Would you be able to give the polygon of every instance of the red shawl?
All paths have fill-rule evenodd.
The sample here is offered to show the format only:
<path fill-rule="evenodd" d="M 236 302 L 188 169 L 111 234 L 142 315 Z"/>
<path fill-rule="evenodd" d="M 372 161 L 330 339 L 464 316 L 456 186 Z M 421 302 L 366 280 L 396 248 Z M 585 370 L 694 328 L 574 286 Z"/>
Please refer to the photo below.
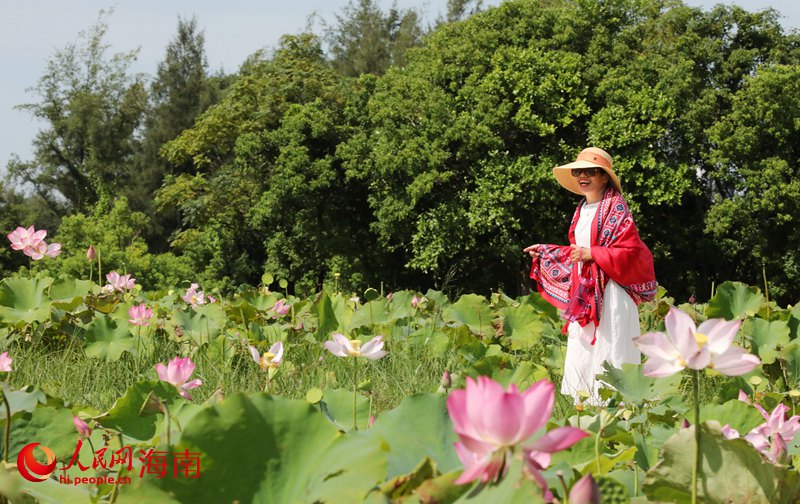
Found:
<path fill-rule="evenodd" d="M 555 245 L 542 245 L 533 259 L 530 277 L 536 281 L 538 290 L 543 297 L 556 307 L 565 311 L 566 322 L 577 321 L 582 327 L 593 321 L 597 328 L 602 311 L 604 290 L 609 279 L 613 279 L 629 294 L 637 305 L 655 298 L 657 283 L 655 278 L 652 254 L 640 238 L 632 216 L 621 194 L 609 187 L 604 194 L 595 216 L 595 224 L 591 230 L 591 252 L 593 260 L 584 263 L 579 276 L 577 265 L 572 265 L 570 258 L 572 247 Z M 569 242 L 575 244 L 575 230 L 584 200 L 577 207 L 569 228 Z"/>

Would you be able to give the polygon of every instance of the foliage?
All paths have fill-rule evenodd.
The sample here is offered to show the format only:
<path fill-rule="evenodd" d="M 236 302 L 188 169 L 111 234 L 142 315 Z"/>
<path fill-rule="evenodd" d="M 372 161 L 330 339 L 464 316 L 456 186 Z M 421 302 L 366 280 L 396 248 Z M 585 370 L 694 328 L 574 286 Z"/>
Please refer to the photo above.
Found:
<path fill-rule="evenodd" d="M 449 1 L 447 19 L 423 37 L 414 11 L 381 10 L 373 0 L 352 1 L 322 38 L 309 34 L 284 37 L 274 53 L 255 52 L 235 75 L 208 76 L 204 59 L 204 35 L 194 20 L 182 21 L 151 86 L 127 72 L 133 54 L 105 56 L 105 18 L 76 44 L 56 53 L 36 89 L 41 101 L 25 107 L 48 122 L 33 162 L 13 161 L 10 172 L 17 184 L 4 196 L 16 219 L 52 230 L 68 212 L 106 214 L 118 194 L 130 194 L 130 206 L 151 218 L 142 232 L 149 252 L 173 251 L 188 261 L 206 285 L 232 293 L 241 283 L 256 284 L 266 271 L 289 282 L 288 291 L 308 294 L 331 284 L 360 289 L 384 281 L 387 287 L 408 286 L 484 293 L 497 287 L 517 295 L 529 291 L 528 263 L 521 249 L 532 242 L 563 243 L 576 199 L 553 181 L 551 167 L 572 159 L 582 147 L 592 143 L 610 150 L 640 233 L 655 255 L 657 276 L 676 298 L 708 297 L 723 278 L 738 278 L 764 287 L 764 295 L 782 305 L 797 297 L 800 272 L 794 243 L 798 196 L 796 176 L 797 97 L 798 33 L 784 33 L 773 9 L 755 12 L 721 4 L 706 12 L 679 2 L 566 0 L 512 0 L 482 11 L 481 2 Z M 10 272 L 21 264 L 13 257 L 0 257 L 0 264 Z M 21 202 L 17 192 L 25 182 L 27 200 Z M 160 186 L 156 200 L 149 201 L 150 191 Z"/>
<path fill-rule="evenodd" d="M 440 292 L 397 291 L 389 298 L 365 291 L 363 304 L 332 291 L 304 298 L 244 287 L 235 296 L 192 308 L 172 292 L 105 293 L 93 282 L 75 279 L 9 277 L 0 282 L 0 342 L 14 358 L 13 385 L 1 384 L 10 414 L 9 458 L 33 440 L 46 444 L 66 463 L 73 455 L 77 438 L 70 416 L 78 414 L 92 423 L 91 447 L 84 441 L 79 460 L 87 469 L 71 466 L 64 474 L 74 477 L 119 474 L 91 466 L 101 449 L 129 443 L 144 454 L 148 449 L 199 455 L 201 477 L 195 480 L 178 475 L 158 478 L 146 471 L 144 459 L 134 457 L 130 485 L 87 485 L 100 499 L 126 502 L 143 497 L 189 503 L 209 494 L 217 500 L 257 500 L 267 494 L 290 502 L 312 500 L 328 502 L 379 501 L 415 502 L 424 495 L 442 502 L 539 502 L 541 489 L 524 476 L 521 459 L 510 457 L 508 471 L 498 484 L 453 485 L 462 467 L 452 445 L 456 438 L 445 404 L 447 387 L 435 392 L 443 367 L 452 371 L 452 387 L 463 387 L 466 376 L 484 375 L 522 390 L 543 377 L 558 381 L 561 366 L 539 357 L 564 344 L 556 338 L 561 322 L 537 294 L 514 299 L 497 292 L 488 298 L 469 293 L 452 300 Z M 542 473 L 548 488 L 562 499 L 561 477 L 568 487 L 589 472 L 599 481 L 604 496 L 646 495 L 648 499 L 686 501 L 694 435 L 681 425 L 689 408 L 678 376 L 663 380 L 642 377 L 641 366 L 627 365 L 619 370 L 607 366 L 604 406 L 574 406 L 558 400 L 549 430 L 562 426 L 578 427 L 591 434 L 570 449 L 553 454 L 551 466 Z M 777 308 L 752 287 L 727 282 L 699 317 L 718 311 L 735 315 L 744 305 L 750 308 L 740 336 L 765 360 L 769 351 L 775 361 L 743 378 L 704 375 L 701 493 L 705 501 L 794 502 L 798 494 L 796 441 L 787 440 L 786 465 L 772 464 L 744 439 L 722 439 L 719 425 L 726 423 L 744 434 L 764 420 L 758 409 L 736 398 L 741 387 L 766 410 L 797 401 L 798 372 L 793 354 L 800 324 L 797 311 Z M 355 338 L 383 334 L 390 354 L 367 364 L 360 383 L 353 383 L 348 360 L 325 356 L 322 343 L 334 330 Z M 191 356 L 204 385 L 192 390 L 195 403 L 182 399 L 173 385 L 155 380 L 153 365 L 177 354 Z M 86 503 L 90 498 L 67 485 L 28 483 L 6 468 L 0 481 L 2 492 Z M 286 356 L 271 381 L 271 394 L 260 393 L 266 379 L 241 338 L 263 351 L 278 340 L 285 342 Z M 149 326 L 135 327 L 127 320 L 129 306 L 148 304 L 156 312 Z M 776 347 L 765 346 L 760 325 L 782 327 L 790 336 Z M 273 306 L 280 298 L 292 308 L 284 315 L 273 317 Z M 348 427 L 353 405 L 357 407 L 358 431 Z M 642 306 L 643 314 L 660 306 L 652 303 Z M 356 401 L 346 387 L 357 387 Z M 782 379 L 770 377 L 776 366 Z"/>
<path fill-rule="evenodd" d="M 134 276 L 139 284 L 149 289 L 165 285 L 176 285 L 195 278 L 190 264 L 186 258 L 178 257 L 169 252 L 158 254 L 150 253 L 142 235 L 148 223 L 148 219 L 143 213 L 132 211 L 124 197 L 116 200 L 108 212 L 97 212 L 87 215 L 77 213 L 64 219 L 55 239 L 62 244 L 64 253 L 53 261 L 38 266 L 55 275 L 64 274 L 88 277 L 93 270 L 95 280 L 98 279 L 98 264 L 87 260 L 86 252 L 91 244 L 100 256 L 101 281 L 105 282 L 105 274 L 115 270 L 123 274 L 127 272 L 137 272 Z"/>
<path fill-rule="evenodd" d="M 419 22 L 420 15 L 415 9 L 398 10 L 394 4 L 387 13 L 383 12 L 376 0 L 352 0 L 344 8 L 341 14 L 336 14 L 336 24 L 325 28 L 325 39 L 329 46 L 330 62 L 335 70 L 344 76 L 357 77 L 366 73 L 381 75 L 391 66 L 401 66 L 405 64 L 405 53 L 410 47 L 419 46 L 422 32 Z"/>
<path fill-rule="evenodd" d="M 154 80 L 150 83 L 149 104 L 144 116 L 141 148 L 133 162 L 137 175 L 121 193 L 128 197 L 134 209 L 145 212 L 152 217 L 146 238 L 152 251 L 167 251 L 169 234 L 178 226 L 177 213 L 174 209 L 164 209 L 158 216 L 153 216 L 153 194 L 162 184 L 165 176 L 191 172 L 193 167 L 189 161 L 175 166 L 160 157 L 160 150 L 163 145 L 194 125 L 195 119 L 211 105 L 218 101 L 221 87 L 225 86 L 229 78 L 209 75 L 205 51 L 205 35 L 199 28 L 195 17 L 187 20 L 179 18 L 176 36 L 167 46 L 164 60 L 159 63 Z"/>
<path fill-rule="evenodd" d="M 107 29 L 106 14 L 101 12 L 97 24 L 79 35 L 78 42 L 56 51 L 48 63 L 46 70 L 33 90 L 41 101 L 19 106 L 46 124 L 34 140 L 34 160 L 28 161 L 12 160 L 7 167 L 13 179 L 29 187 L 47 205 L 47 209 L 59 215 L 72 211 L 85 211 L 100 200 L 107 202 L 130 181 L 131 174 L 128 163 L 138 144 L 135 132 L 140 125 L 146 102 L 146 95 L 142 76 L 129 74 L 128 69 L 136 57 L 137 51 L 107 55 L 108 46 L 105 39 Z"/>

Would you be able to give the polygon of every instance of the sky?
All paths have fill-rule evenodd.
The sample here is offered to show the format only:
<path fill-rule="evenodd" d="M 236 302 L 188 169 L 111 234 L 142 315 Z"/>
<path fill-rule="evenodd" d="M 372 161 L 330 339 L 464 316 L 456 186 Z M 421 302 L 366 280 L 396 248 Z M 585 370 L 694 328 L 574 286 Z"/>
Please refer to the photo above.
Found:
<path fill-rule="evenodd" d="M 303 32 L 312 14 L 331 23 L 347 4 L 348 0 L 191 0 L 0 0 L 0 163 L 0 176 L 5 177 L 5 168 L 13 153 L 25 161 L 32 158 L 31 141 L 44 125 L 32 118 L 29 112 L 13 109 L 17 105 L 36 101 L 36 96 L 27 90 L 35 84 L 44 72 L 48 60 L 55 52 L 78 40 L 78 33 L 95 25 L 101 10 L 113 9 L 113 13 L 107 17 L 108 27 L 106 41 L 110 46 L 107 55 L 139 49 L 138 59 L 131 67 L 131 71 L 154 75 L 169 42 L 176 36 L 178 17 L 187 19 L 196 16 L 199 28 L 205 32 L 205 47 L 210 70 L 234 73 L 247 57 L 262 48 L 274 48 L 282 34 Z M 707 9 L 718 3 L 736 4 L 752 12 L 771 7 L 782 13 L 784 29 L 800 29 L 800 2 L 793 0 L 683 0 L 686 4 Z M 395 0 L 394 4 L 400 9 L 415 8 L 422 12 L 427 22 L 431 23 L 446 11 L 446 0 Z M 392 0 L 377 0 L 385 11 L 393 5 Z M 498 5 L 503 0 L 483 0 L 484 7 Z M 321 24 L 317 22 L 312 25 L 316 33 L 321 33 Z"/>

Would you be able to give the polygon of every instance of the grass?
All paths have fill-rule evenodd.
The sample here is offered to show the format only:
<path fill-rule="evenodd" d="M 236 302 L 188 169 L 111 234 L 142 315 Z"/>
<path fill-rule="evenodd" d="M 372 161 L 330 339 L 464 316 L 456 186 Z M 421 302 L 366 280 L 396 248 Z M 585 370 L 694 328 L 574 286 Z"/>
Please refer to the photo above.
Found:
<path fill-rule="evenodd" d="M 161 345 L 150 355 L 136 358 L 126 351 L 118 361 L 108 362 L 87 356 L 80 346 L 70 345 L 58 347 L 17 342 L 8 350 L 14 359 L 8 380 L 16 387 L 33 385 L 54 397 L 61 398 L 68 406 L 89 407 L 101 412 L 108 410 L 130 385 L 140 380 L 156 380 L 155 363 L 165 363 L 177 355 L 187 355 L 186 349 L 171 341 Z M 414 349 L 411 343 L 397 342 L 386 357 L 378 361 L 359 360 L 359 383 L 370 381 L 376 411 L 392 409 L 405 397 L 415 393 L 436 391 L 449 357 L 437 357 Z M 301 400 L 311 388 L 341 388 L 353 390 L 352 360 L 334 356 L 323 349 L 319 343 L 302 340 L 287 346 L 284 361 L 271 383 L 271 393 Z M 202 403 L 213 396 L 226 396 L 241 392 L 265 391 L 266 375 L 252 359 L 245 346 L 237 340 L 223 360 L 219 351 L 215 353 L 194 348 L 188 353 L 197 366 L 192 377 L 201 379 L 204 385 L 190 392 L 195 402 Z"/>

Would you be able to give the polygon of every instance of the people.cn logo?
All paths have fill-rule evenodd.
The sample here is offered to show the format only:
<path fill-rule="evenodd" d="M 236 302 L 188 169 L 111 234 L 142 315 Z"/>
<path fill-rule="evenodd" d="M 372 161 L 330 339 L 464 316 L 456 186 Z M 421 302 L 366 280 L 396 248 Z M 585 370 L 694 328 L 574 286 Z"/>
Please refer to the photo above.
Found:
<path fill-rule="evenodd" d="M 37 442 L 24 446 L 17 457 L 17 466 L 20 473 L 24 478 L 32 482 L 40 482 L 46 480 L 54 471 L 56 467 L 56 459 L 53 451 Z M 47 458 L 47 462 L 43 464 L 36 460 L 33 451 L 38 446 L 44 452 Z"/>

